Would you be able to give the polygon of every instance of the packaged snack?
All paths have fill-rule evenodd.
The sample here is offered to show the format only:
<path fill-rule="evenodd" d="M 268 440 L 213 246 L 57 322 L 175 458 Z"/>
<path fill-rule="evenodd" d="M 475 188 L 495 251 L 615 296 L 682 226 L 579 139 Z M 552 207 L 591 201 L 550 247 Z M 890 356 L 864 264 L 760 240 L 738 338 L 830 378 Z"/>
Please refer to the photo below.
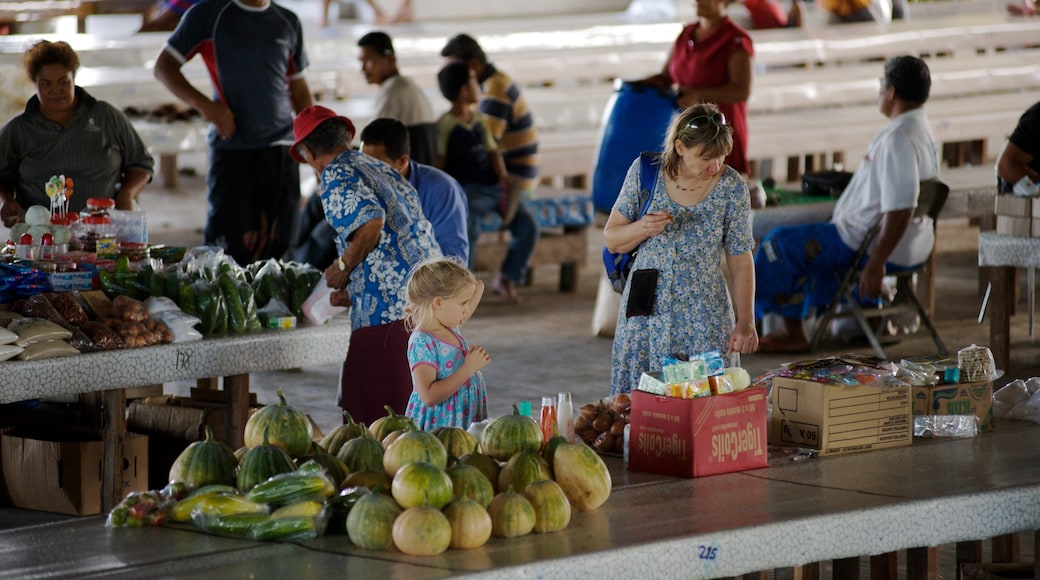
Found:
<path fill-rule="evenodd" d="M 121 336 L 111 328 L 97 321 L 89 321 L 81 326 L 80 329 L 94 344 L 98 350 L 113 350 L 125 347 L 125 342 Z"/>
<path fill-rule="evenodd" d="M 142 321 L 148 317 L 148 312 L 142 302 L 124 295 L 119 295 L 114 298 L 112 302 L 112 308 L 110 312 L 110 316 L 130 321 Z"/>
<path fill-rule="evenodd" d="M 12 310 L 25 317 L 43 319 L 48 320 L 57 324 L 61 324 L 67 321 L 61 315 L 42 294 L 38 294 L 17 302 L 12 306 Z"/>
<path fill-rule="evenodd" d="M 993 355 L 989 348 L 982 346 L 977 346 L 973 344 L 958 351 L 958 367 L 960 371 L 960 382 L 964 383 L 988 381 L 997 377 Z"/>
<path fill-rule="evenodd" d="M 16 356 L 21 353 L 24 349 L 24 347 L 19 346 L 12 344 L 5 344 L 0 346 L 0 361 L 4 361 L 12 358 Z"/>
<path fill-rule="evenodd" d="M 57 339 L 31 343 L 23 351 L 17 355 L 18 359 L 28 361 L 69 356 L 79 354 L 79 351 L 74 348 L 64 340 Z"/>
<path fill-rule="evenodd" d="M 48 320 L 36 318 L 23 318 L 11 322 L 7 329 L 17 334 L 18 338 L 14 343 L 19 346 L 27 346 L 36 342 L 41 342 L 51 340 L 64 340 L 70 338 L 72 333 L 65 328 Z"/>
<path fill-rule="evenodd" d="M 63 319 L 73 325 L 78 326 L 84 323 L 89 319 L 87 313 L 73 294 L 64 292 L 57 292 L 43 295 Z"/>

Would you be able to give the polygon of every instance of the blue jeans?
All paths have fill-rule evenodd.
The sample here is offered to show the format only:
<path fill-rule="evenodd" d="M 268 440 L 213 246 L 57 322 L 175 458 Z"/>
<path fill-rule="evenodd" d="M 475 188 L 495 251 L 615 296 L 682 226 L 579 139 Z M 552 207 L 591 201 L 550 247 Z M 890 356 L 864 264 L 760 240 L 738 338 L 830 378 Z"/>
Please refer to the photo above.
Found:
<path fill-rule="evenodd" d="M 521 203 L 512 222 L 506 226 L 511 236 L 509 247 L 500 271 L 501 276 L 517 283 L 523 281 L 538 235 L 537 223 L 525 207 Z M 462 186 L 468 198 L 469 213 L 467 227 L 470 246 L 469 266 L 471 270 L 475 267 L 476 246 L 480 233 L 480 222 L 483 217 L 493 212 L 501 213 L 503 194 L 502 188 L 497 185 L 469 184 Z"/>
<path fill-rule="evenodd" d="M 844 245 L 833 223 L 817 223 L 774 228 L 763 238 L 755 255 L 756 294 L 755 298 L 756 320 L 769 312 L 788 318 L 804 318 L 820 312 L 830 304 L 840 285 L 840 278 L 856 257 L 856 249 Z M 886 273 L 892 274 L 910 268 L 886 262 Z M 859 298 L 857 285 L 854 296 L 864 305 L 877 302 Z M 861 270 L 870 256 L 864 256 L 858 266 Z"/>

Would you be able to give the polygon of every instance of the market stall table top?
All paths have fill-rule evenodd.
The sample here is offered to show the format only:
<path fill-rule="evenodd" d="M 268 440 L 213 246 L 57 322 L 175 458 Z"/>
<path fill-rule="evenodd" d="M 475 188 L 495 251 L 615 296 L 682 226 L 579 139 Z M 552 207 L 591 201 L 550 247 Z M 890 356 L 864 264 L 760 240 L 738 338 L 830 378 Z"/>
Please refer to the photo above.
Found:
<path fill-rule="evenodd" d="M 55 397 L 192 379 L 246 375 L 252 372 L 286 369 L 340 363 L 345 358 L 350 332 L 349 323 L 343 318 L 324 325 L 303 324 L 292 330 L 267 330 L 257 333 L 205 338 L 201 340 L 91 353 L 34 361 L 0 361 L 0 404 L 40 398 Z"/>
<path fill-rule="evenodd" d="M 633 578 L 653 572 L 679 578 L 709 578 L 979 539 L 1040 528 L 1040 468 L 1033 451 L 1040 443 L 1040 428 L 1033 423 L 1000 420 L 995 431 L 964 439 L 915 439 L 912 446 L 799 461 L 774 451 L 769 468 L 693 479 L 627 472 L 620 458 L 606 457 L 614 482 L 612 495 L 602 507 L 589 512 L 576 512 L 564 531 L 491 541 L 479 549 L 448 551 L 435 557 L 411 557 L 396 551 L 370 551 L 352 546 L 344 534 L 290 543 L 260 543 L 214 536 L 189 528 L 105 528 L 103 517 L 82 518 L 0 532 L 7 572 L 22 576 L 61 576 L 69 573 L 128 576 L 138 578 L 205 573 L 214 577 L 287 577 L 306 567 L 314 576 L 363 574 L 367 577 L 438 578 L 478 572 L 482 578 L 573 577 Z M 61 559 L 54 559 L 51 546 L 60 541 L 66 546 Z"/>

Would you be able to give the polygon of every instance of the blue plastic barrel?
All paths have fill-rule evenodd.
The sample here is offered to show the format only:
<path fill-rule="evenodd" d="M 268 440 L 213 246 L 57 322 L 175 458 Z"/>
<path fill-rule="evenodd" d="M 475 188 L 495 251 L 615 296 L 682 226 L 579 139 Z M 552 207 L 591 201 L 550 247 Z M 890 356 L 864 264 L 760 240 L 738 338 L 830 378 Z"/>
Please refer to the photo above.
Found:
<path fill-rule="evenodd" d="M 672 115 L 677 111 L 675 92 L 668 88 L 655 87 L 641 82 L 615 81 L 615 89 L 605 108 L 601 123 L 599 144 L 593 176 L 592 191 L 594 205 L 597 211 L 610 213 L 631 163 L 644 151 L 660 151 Z"/>

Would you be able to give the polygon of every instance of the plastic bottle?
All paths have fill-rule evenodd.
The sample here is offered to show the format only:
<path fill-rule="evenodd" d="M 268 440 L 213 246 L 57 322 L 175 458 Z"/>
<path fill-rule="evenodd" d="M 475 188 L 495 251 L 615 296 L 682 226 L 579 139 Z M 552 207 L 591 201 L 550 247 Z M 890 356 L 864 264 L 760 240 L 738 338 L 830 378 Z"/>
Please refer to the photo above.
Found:
<path fill-rule="evenodd" d="M 557 422 L 557 412 L 555 398 L 551 397 L 542 397 L 542 402 L 540 420 L 540 425 L 543 437 L 543 442 L 546 442 L 556 434 Z"/>
<path fill-rule="evenodd" d="M 53 259 L 54 253 L 54 242 L 53 235 L 49 233 L 44 233 L 41 237 L 40 253 L 39 258 L 41 260 L 48 261 Z"/>
<path fill-rule="evenodd" d="M 20 238 L 16 250 L 16 257 L 25 260 L 32 260 L 34 256 L 33 251 L 33 240 L 31 235 L 25 232 Z"/>
<path fill-rule="evenodd" d="M 574 442 L 575 436 L 573 407 L 572 402 L 572 397 L 570 392 L 562 392 L 558 394 L 557 413 L 558 430 L 559 434 L 565 437 L 568 442 Z"/>

